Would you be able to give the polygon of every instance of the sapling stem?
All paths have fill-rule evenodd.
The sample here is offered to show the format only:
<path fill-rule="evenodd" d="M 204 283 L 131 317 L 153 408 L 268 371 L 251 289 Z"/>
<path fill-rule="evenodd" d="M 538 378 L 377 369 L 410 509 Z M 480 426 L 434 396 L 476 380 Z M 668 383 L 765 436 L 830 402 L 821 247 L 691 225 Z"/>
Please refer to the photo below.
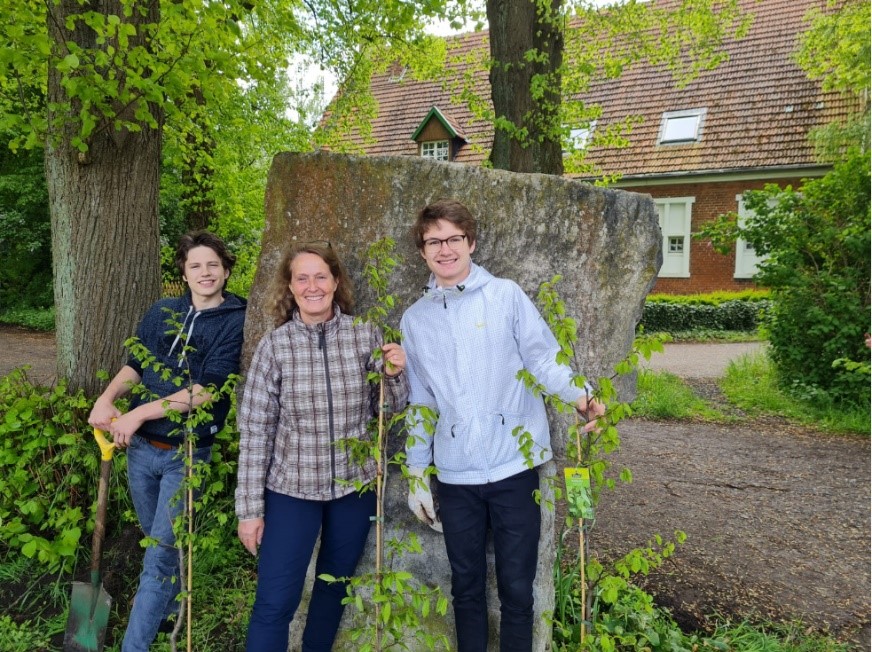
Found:
<path fill-rule="evenodd" d="M 384 445 L 385 375 L 382 371 L 379 383 L 379 401 L 377 447 L 378 452 L 376 462 L 376 493 L 377 497 L 376 512 L 376 585 L 381 587 L 382 577 L 384 520 L 384 488 L 383 467 Z M 376 650 L 382 650 L 382 631 L 381 602 L 376 600 Z"/>

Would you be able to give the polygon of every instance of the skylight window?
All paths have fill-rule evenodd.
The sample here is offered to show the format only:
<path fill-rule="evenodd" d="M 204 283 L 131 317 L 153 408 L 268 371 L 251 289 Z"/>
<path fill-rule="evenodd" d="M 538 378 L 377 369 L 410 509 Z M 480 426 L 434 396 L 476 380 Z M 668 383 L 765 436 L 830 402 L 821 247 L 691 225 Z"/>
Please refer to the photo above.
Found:
<path fill-rule="evenodd" d="M 596 120 L 592 120 L 586 128 L 572 128 L 570 132 L 568 144 L 572 151 L 576 151 L 586 149 L 590 143 L 596 126 Z M 564 157 L 570 153 L 566 148 L 563 152 Z"/>
<path fill-rule="evenodd" d="M 664 112 L 660 130 L 659 143 L 662 144 L 695 142 L 700 140 L 705 113 L 705 109 L 691 109 L 691 110 Z"/>

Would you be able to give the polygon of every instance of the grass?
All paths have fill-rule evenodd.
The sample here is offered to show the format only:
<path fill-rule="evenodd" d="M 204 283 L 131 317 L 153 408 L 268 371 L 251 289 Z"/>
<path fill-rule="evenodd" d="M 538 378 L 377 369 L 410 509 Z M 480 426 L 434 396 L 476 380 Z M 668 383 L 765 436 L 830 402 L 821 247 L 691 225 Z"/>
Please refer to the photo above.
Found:
<path fill-rule="evenodd" d="M 830 638 L 803 629 L 800 623 L 779 624 L 767 623 L 755 626 L 746 622 L 736 623 L 724 623 L 718 626 L 711 637 L 713 641 L 723 643 L 728 650 L 735 650 L 743 652 L 847 652 L 850 647 L 846 644 L 839 643 Z"/>
<path fill-rule="evenodd" d="M 820 431 L 837 434 L 855 434 L 870 435 L 870 408 L 832 403 L 825 395 L 816 396 L 813 400 L 798 400 L 779 388 L 774 368 L 765 353 L 744 354 L 729 363 L 724 376 L 718 383 L 728 401 L 751 417 L 766 416 L 782 417 L 800 424 L 811 426 Z M 677 376 L 665 371 L 657 372 L 641 369 L 638 376 L 637 397 L 632 405 L 634 417 L 669 420 L 699 420 L 721 422 L 734 419 L 695 394 L 690 386 Z"/>
<path fill-rule="evenodd" d="M 643 369 L 639 372 L 637 387 L 638 392 L 636 400 L 632 404 L 633 416 L 642 418 L 674 420 L 685 419 L 698 419 L 712 421 L 726 421 L 728 417 L 702 399 L 696 396 L 691 388 L 679 377 L 669 372 L 655 372 Z"/>
<path fill-rule="evenodd" d="M 743 355 L 729 363 L 725 376 L 721 381 L 721 387 L 728 400 L 752 416 L 770 415 L 783 417 L 825 432 L 845 434 L 870 434 L 870 409 L 836 404 L 821 395 L 813 400 L 803 401 L 791 397 L 778 388 L 774 368 L 765 353 Z"/>

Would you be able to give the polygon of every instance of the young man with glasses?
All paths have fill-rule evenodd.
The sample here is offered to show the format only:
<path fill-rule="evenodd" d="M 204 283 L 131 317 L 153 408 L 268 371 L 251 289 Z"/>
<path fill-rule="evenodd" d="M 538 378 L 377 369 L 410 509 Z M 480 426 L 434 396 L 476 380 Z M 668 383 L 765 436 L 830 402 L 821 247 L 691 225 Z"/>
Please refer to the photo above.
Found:
<path fill-rule="evenodd" d="M 572 370 L 555 362 L 559 346 L 543 318 L 521 288 L 511 280 L 496 278 L 470 260 L 476 246 L 476 222 L 466 207 L 455 200 L 441 200 L 422 209 L 411 231 L 416 245 L 432 274 L 422 297 L 405 312 L 401 322 L 410 386 L 410 432 L 415 442 L 407 446 L 407 463 L 414 478 L 408 504 L 418 519 L 443 532 L 452 574 L 452 592 L 459 652 L 486 652 L 488 641 L 485 544 L 487 527 L 492 529 L 501 614 L 500 651 L 532 650 L 533 594 L 540 529 L 540 509 L 533 498 L 540 481 L 535 467 L 552 458 L 548 424 L 543 400 L 532 393 L 517 376 L 518 370 L 528 369 L 548 392 L 559 396 L 589 417 L 588 430 L 605 407 L 590 396 L 590 388 L 577 388 L 572 382 Z M 435 511 L 426 470 L 432 464 L 438 479 L 439 513 Z M 522 453 L 520 435 L 525 431 L 534 443 L 531 451 Z M 437 415 L 434 428 L 425 424 L 428 409 Z"/>

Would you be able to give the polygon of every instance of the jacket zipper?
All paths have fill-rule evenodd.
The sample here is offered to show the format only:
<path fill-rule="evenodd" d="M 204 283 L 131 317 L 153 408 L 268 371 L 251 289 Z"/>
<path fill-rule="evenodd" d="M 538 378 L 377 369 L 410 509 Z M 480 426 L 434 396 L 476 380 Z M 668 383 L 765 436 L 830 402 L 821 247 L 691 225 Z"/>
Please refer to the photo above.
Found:
<path fill-rule="evenodd" d="M 335 444 L 333 401 L 332 390 L 325 334 L 323 322 L 319 326 L 319 348 L 322 352 L 326 379 L 327 396 L 328 404 L 328 425 L 330 441 L 331 490 L 331 498 L 336 499 L 335 485 L 336 475 Z"/>

